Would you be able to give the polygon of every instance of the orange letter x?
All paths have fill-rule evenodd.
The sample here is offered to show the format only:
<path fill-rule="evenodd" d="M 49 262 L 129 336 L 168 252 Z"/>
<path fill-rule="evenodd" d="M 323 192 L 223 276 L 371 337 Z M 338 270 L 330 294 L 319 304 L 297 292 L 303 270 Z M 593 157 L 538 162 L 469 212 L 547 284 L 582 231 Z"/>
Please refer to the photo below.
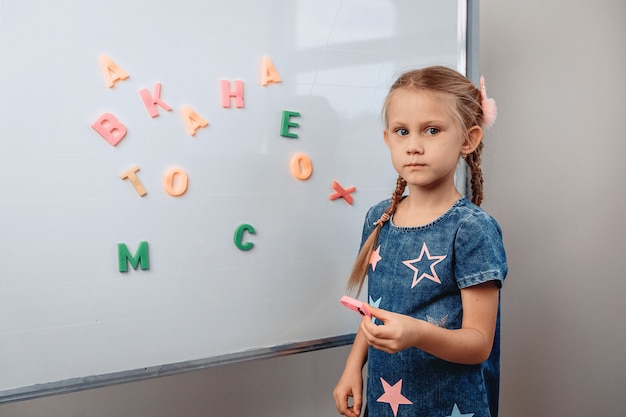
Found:
<path fill-rule="evenodd" d="M 334 200 L 338 198 L 344 198 L 348 204 L 352 205 L 353 201 L 353 197 L 349 194 L 356 190 L 356 187 L 352 187 L 345 189 L 336 181 L 333 181 L 333 186 L 332 184 L 333 190 L 338 191 L 330 196 L 330 200 Z"/>

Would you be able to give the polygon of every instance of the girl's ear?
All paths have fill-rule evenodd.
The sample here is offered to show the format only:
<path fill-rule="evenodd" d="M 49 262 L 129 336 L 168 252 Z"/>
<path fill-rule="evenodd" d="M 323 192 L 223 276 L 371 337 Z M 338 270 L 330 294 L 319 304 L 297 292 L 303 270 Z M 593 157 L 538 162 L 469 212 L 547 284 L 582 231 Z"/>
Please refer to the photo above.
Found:
<path fill-rule="evenodd" d="M 467 136 L 462 146 L 461 151 L 463 155 L 467 155 L 473 152 L 479 145 L 483 137 L 483 131 L 481 127 L 477 126 L 473 126 L 468 132 Z"/>
<path fill-rule="evenodd" d="M 384 140 L 385 144 L 389 147 L 389 142 L 388 131 L 386 128 L 383 132 Z"/>

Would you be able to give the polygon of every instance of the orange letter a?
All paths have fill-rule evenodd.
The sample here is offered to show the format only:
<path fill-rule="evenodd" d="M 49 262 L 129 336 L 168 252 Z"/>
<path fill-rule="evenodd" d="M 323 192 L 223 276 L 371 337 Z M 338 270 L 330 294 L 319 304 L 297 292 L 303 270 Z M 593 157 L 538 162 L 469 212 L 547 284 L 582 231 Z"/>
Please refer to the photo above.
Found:
<path fill-rule="evenodd" d="M 281 79 L 272 62 L 269 57 L 263 57 L 261 63 L 261 75 L 260 84 L 265 87 L 268 83 L 280 83 Z"/>
<path fill-rule="evenodd" d="M 112 60 L 106 55 L 100 55 L 99 61 L 104 77 L 108 87 L 110 88 L 114 87 L 115 83 L 121 80 L 129 79 L 129 75 L 122 69 Z"/>

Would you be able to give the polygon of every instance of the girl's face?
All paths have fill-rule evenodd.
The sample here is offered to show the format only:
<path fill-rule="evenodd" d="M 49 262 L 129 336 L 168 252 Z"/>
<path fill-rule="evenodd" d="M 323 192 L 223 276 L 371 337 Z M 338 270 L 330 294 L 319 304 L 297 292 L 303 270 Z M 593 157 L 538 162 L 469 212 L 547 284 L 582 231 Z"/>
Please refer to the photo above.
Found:
<path fill-rule="evenodd" d="M 384 139 L 391 152 L 392 163 L 398 174 L 406 180 L 408 185 L 426 190 L 454 186 L 454 175 L 459 158 L 464 148 L 465 140 L 463 130 L 452 112 L 452 98 L 437 93 L 399 89 L 393 93 L 386 110 L 387 127 L 384 133 Z"/>

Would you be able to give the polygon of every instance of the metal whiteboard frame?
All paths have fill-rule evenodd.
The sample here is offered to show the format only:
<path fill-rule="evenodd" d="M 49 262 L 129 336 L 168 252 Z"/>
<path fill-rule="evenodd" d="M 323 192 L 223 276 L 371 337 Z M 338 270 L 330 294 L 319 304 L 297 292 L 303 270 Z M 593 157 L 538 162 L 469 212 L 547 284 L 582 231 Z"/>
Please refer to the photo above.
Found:
<path fill-rule="evenodd" d="M 353 343 L 355 334 L 348 334 L 334 337 L 289 344 L 268 348 L 257 349 L 203 359 L 162 365 L 93 376 L 76 378 L 2 391 L 0 395 L 0 404 L 87 390 L 124 383 L 200 370 L 208 368 L 227 365 L 241 362 L 309 352 L 348 345 Z M 479 5 L 478 0 L 457 0 L 458 37 L 459 53 L 457 58 L 458 70 L 475 82 L 479 79 Z M 466 169 L 460 168 L 457 172 L 458 184 L 466 184 L 467 178 Z"/>
<path fill-rule="evenodd" d="M 356 334 L 350 334 L 335 337 L 285 345 L 269 348 L 257 349 L 244 352 L 230 354 L 203 359 L 143 368 L 101 375 L 76 378 L 52 383 L 41 384 L 5 391 L 0 399 L 0 404 L 8 403 L 61 394 L 82 391 L 114 385 L 194 371 L 248 361 L 302 353 L 343 346 L 353 343 Z"/>

